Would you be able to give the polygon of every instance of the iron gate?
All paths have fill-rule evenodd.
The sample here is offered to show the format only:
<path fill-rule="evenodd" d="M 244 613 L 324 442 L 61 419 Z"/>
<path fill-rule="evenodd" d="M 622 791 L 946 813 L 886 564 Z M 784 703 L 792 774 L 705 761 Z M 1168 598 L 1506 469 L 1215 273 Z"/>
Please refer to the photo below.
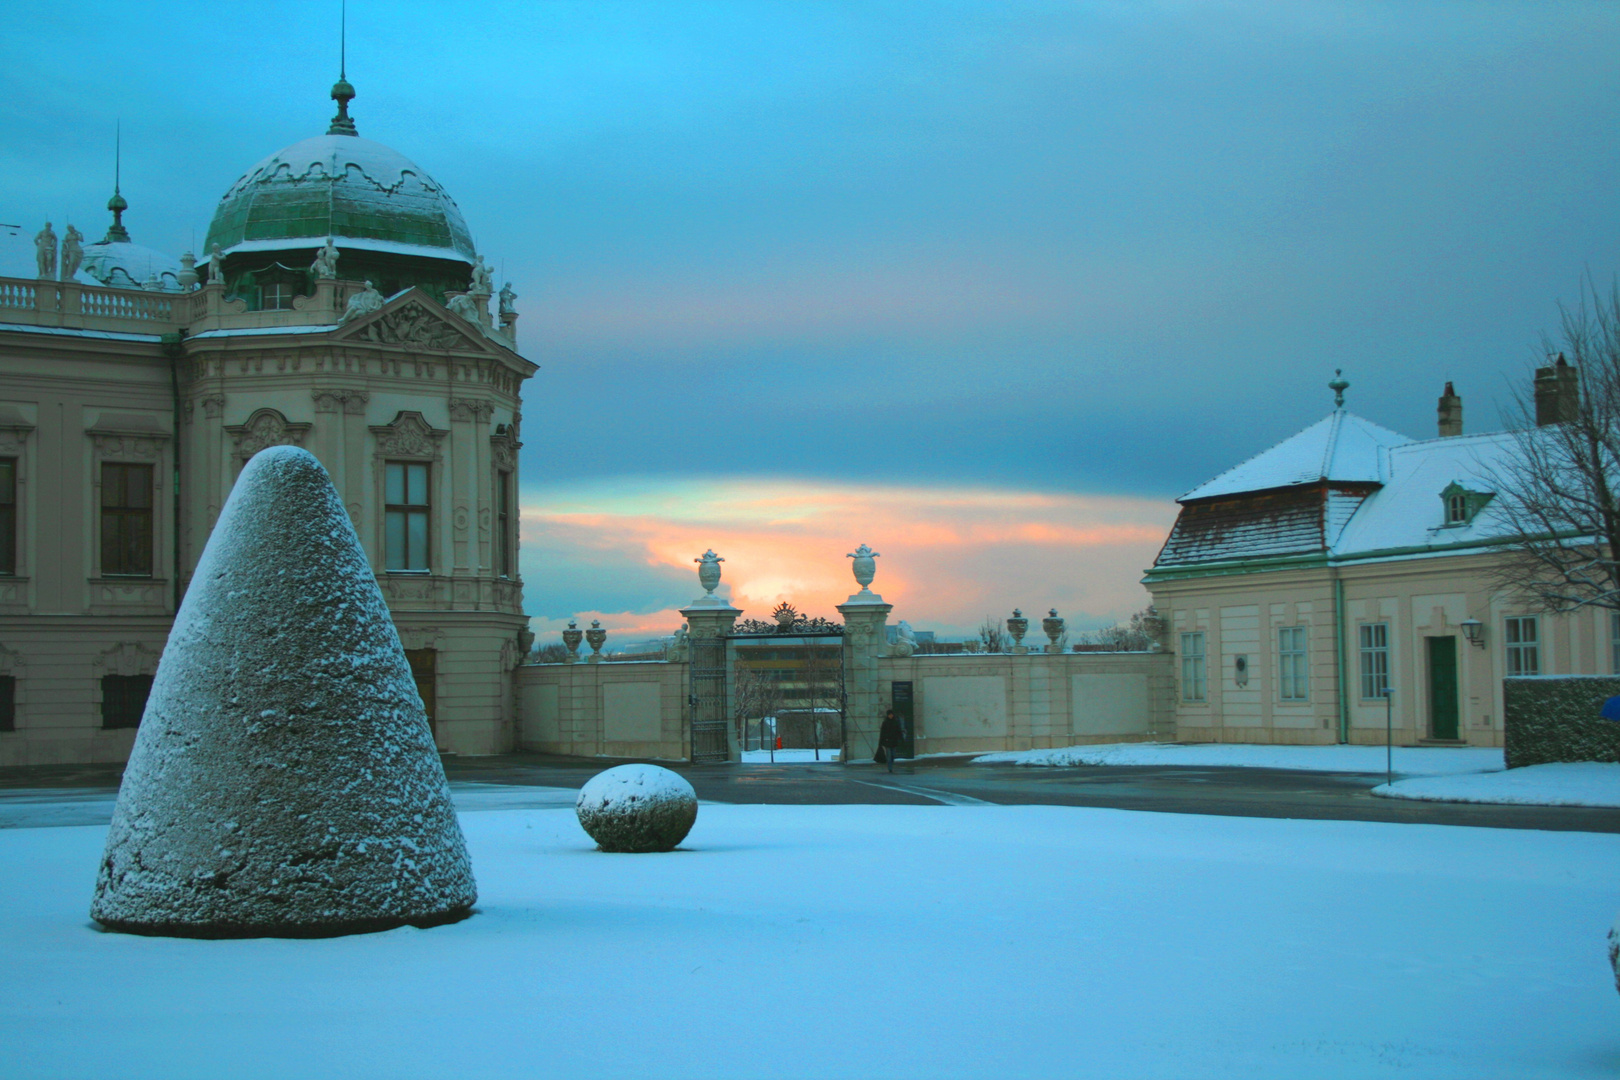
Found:
<path fill-rule="evenodd" d="M 690 639 L 689 697 L 691 736 L 691 761 L 696 764 L 729 761 L 728 728 L 730 722 L 727 706 L 727 640 L 717 636 Z"/>

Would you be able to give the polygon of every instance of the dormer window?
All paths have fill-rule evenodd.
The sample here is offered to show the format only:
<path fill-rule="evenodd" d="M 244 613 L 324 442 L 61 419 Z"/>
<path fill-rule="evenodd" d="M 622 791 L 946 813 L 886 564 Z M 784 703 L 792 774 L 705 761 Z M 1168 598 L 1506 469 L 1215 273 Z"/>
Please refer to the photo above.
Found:
<path fill-rule="evenodd" d="M 1444 527 L 1457 527 L 1469 524 L 1480 510 L 1494 497 L 1494 493 L 1473 491 L 1454 481 L 1441 492 L 1444 509 Z"/>

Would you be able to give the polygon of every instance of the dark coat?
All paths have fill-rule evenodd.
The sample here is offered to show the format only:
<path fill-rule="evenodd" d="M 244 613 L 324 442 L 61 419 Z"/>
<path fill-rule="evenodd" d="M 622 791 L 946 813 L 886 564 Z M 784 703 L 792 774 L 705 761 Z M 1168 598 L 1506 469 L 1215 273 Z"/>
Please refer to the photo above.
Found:
<path fill-rule="evenodd" d="M 891 748 L 900 746 L 903 740 L 902 726 L 897 717 L 890 716 L 885 718 L 881 727 L 878 742 L 881 747 Z"/>

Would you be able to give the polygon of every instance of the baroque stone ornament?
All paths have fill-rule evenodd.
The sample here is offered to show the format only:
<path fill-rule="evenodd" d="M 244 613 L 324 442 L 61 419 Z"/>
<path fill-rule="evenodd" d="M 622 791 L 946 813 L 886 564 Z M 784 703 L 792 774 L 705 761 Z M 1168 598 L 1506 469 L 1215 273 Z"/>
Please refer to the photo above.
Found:
<path fill-rule="evenodd" d="M 471 323 L 476 324 L 480 323 L 480 315 L 476 301 L 468 294 L 457 294 L 450 297 L 446 306 L 453 313 Z"/>
<path fill-rule="evenodd" d="M 323 247 L 318 252 L 310 268 L 311 272 L 317 280 L 335 279 L 337 275 L 337 264 L 340 253 L 335 246 L 333 237 L 328 236 Z"/>
<path fill-rule="evenodd" d="M 1015 608 L 1012 617 L 1006 620 L 1006 627 L 1009 634 L 1014 639 L 1014 653 L 1025 653 L 1029 650 L 1022 645 L 1022 640 L 1027 632 L 1029 619 L 1023 617 L 1020 609 Z"/>
<path fill-rule="evenodd" d="M 578 650 L 583 637 L 583 632 L 577 628 L 575 620 L 570 620 L 567 628 L 562 633 L 563 642 L 566 651 L 565 658 L 566 663 L 575 663 L 578 659 Z"/>
<path fill-rule="evenodd" d="M 384 303 L 384 299 L 379 291 L 377 291 L 370 280 L 365 280 L 363 289 L 351 297 L 340 322 L 346 323 L 381 309 Z M 218 249 L 216 244 L 215 253 Z"/>
<path fill-rule="evenodd" d="M 55 279 L 57 264 L 57 237 L 53 230 L 51 222 L 47 221 L 44 227 L 35 237 L 37 270 L 39 279 Z"/>
<path fill-rule="evenodd" d="M 600 626 L 599 620 L 593 620 L 590 628 L 585 633 L 585 639 L 593 651 L 587 658 L 588 663 L 600 663 L 602 659 L 601 649 L 606 639 L 607 631 Z"/>
<path fill-rule="evenodd" d="M 708 596 L 712 596 L 721 579 L 721 568 L 719 564 L 725 561 L 723 557 L 718 556 L 712 549 L 708 549 L 702 556 L 693 560 L 699 566 L 698 573 L 700 583 Z"/>
<path fill-rule="evenodd" d="M 269 446 L 288 445 L 301 446 L 312 425 L 308 423 L 291 423 L 277 410 L 270 408 L 261 408 L 253 413 L 243 425 L 226 425 L 225 430 L 234 440 L 234 457 L 244 462 Z"/>
<path fill-rule="evenodd" d="M 91 917 L 110 929 L 135 933 L 198 937 L 321 936 L 447 922 L 468 915 L 477 891 L 444 773 L 400 640 L 363 548 L 325 470 L 307 450 L 275 446 L 254 457 L 243 470 L 210 537 L 168 639 L 124 777 L 98 872 Z"/>
<path fill-rule="evenodd" d="M 872 551 L 870 547 L 863 543 L 858 547 L 856 551 L 845 556 L 853 559 L 852 568 L 855 579 L 860 586 L 862 592 L 867 592 L 875 576 L 875 558 L 881 557 L 880 553 Z"/>
<path fill-rule="evenodd" d="M 209 275 L 207 285 L 224 286 L 224 260 L 219 243 L 214 243 L 208 256 L 208 264 Z M 347 314 L 344 321 L 347 321 Z"/>
<path fill-rule="evenodd" d="M 61 281 L 72 281 L 83 262 L 83 235 L 74 226 L 68 224 L 61 246 Z"/>
<path fill-rule="evenodd" d="M 1049 639 L 1049 643 L 1044 650 L 1049 653 L 1057 653 L 1063 651 L 1059 641 L 1066 629 L 1066 621 L 1058 615 L 1056 608 L 1051 608 L 1047 617 L 1042 620 L 1042 629 Z"/>
<path fill-rule="evenodd" d="M 438 460 L 442 441 L 450 432 L 434 428 L 418 411 L 401 411 L 389 425 L 371 425 L 369 429 L 374 436 L 378 455 L 386 457 L 427 459 Z"/>
<path fill-rule="evenodd" d="M 193 291 L 197 286 L 199 278 L 196 268 L 196 257 L 191 251 L 185 251 L 180 257 L 182 268 L 177 277 L 178 284 L 183 291 Z M 64 241 L 64 261 L 66 257 L 67 245 Z M 70 234 L 74 231 L 70 227 Z"/>
<path fill-rule="evenodd" d="M 897 658 L 908 658 L 915 654 L 917 646 L 914 630 L 907 620 L 900 620 L 897 627 L 896 640 L 890 649 L 890 655 Z"/>
<path fill-rule="evenodd" d="M 694 788 L 683 777 L 669 769 L 649 764 L 628 764 L 611 768 L 590 779 L 582 788 L 576 802 L 576 813 L 581 825 L 601 851 L 621 853 L 671 852 L 689 834 L 699 810 Z"/>
<path fill-rule="evenodd" d="M 423 305 L 412 301 L 384 314 L 358 331 L 354 339 L 381 344 L 415 346 L 437 350 L 447 350 L 470 347 L 470 339 L 460 330 L 445 322 Z"/>

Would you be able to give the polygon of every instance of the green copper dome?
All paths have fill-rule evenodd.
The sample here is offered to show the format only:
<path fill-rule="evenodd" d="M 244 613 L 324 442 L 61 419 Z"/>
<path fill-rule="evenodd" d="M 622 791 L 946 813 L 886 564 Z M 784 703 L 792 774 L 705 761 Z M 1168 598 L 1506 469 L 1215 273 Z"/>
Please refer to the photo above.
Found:
<path fill-rule="evenodd" d="M 318 248 L 330 235 L 338 248 L 449 260 L 471 265 L 475 252 L 465 221 L 453 200 L 435 181 L 406 157 L 379 143 L 353 135 L 329 134 L 301 141 L 263 160 L 233 185 L 220 202 L 208 231 L 204 251 L 218 244 L 224 254 Z"/>

